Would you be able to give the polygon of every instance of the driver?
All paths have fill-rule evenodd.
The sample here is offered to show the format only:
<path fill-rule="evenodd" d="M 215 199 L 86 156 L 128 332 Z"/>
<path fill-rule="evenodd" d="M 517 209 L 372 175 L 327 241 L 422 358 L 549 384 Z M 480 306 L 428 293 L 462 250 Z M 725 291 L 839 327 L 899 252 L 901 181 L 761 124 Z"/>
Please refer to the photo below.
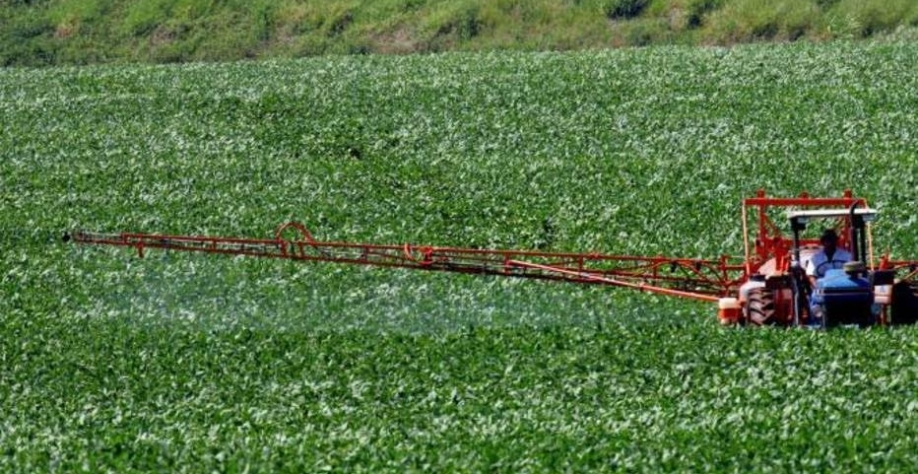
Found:
<path fill-rule="evenodd" d="M 852 255 L 845 250 L 837 247 L 838 237 L 834 229 L 825 229 L 820 238 L 820 242 L 822 245 L 823 249 L 813 255 L 806 265 L 806 273 L 812 285 L 815 286 L 816 279 L 824 277 L 826 272 L 831 269 L 843 268 L 844 264 L 852 260 Z"/>

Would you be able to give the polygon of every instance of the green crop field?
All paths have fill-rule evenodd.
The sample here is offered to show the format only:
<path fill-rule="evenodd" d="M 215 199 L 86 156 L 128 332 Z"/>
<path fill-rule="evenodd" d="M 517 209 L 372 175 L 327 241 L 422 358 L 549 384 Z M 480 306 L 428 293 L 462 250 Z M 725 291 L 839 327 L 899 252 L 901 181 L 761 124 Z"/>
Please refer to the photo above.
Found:
<path fill-rule="evenodd" d="M 763 187 L 772 195 L 838 194 L 849 187 L 883 213 L 874 230 L 876 246 L 898 257 L 918 257 L 918 44 L 892 42 L 760 45 L 729 48 L 659 48 L 577 53 L 508 53 L 389 57 L 331 57 L 273 62 L 0 70 L 0 472 L 595 472 L 910 472 L 918 462 L 918 332 L 913 328 L 829 331 L 721 329 L 710 305 L 612 289 L 518 280 L 161 252 L 139 259 L 129 250 L 78 247 L 60 240 L 71 229 L 269 237 L 277 223 L 301 219 L 319 239 L 706 257 L 742 253 L 738 202 Z"/>

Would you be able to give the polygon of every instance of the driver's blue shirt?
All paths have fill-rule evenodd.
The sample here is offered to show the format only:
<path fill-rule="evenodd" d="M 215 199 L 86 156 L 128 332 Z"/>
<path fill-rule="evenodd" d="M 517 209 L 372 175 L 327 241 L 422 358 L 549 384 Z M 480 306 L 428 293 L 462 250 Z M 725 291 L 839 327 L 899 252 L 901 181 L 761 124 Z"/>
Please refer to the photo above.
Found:
<path fill-rule="evenodd" d="M 843 268 L 844 264 L 852 260 L 852 256 L 849 252 L 837 247 L 830 261 L 824 250 L 821 250 L 815 254 L 807 261 L 805 269 L 808 276 L 814 276 L 818 278 L 824 277 L 826 272 L 831 269 L 839 269 Z"/>

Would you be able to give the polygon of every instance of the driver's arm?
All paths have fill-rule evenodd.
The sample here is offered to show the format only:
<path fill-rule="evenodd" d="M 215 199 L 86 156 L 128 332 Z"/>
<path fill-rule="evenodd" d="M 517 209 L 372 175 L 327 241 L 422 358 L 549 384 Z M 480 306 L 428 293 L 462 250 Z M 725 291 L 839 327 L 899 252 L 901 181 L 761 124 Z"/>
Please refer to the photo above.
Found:
<path fill-rule="evenodd" d="M 811 257 L 806 263 L 805 268 L 805 272 L 809 280 L 811 287 L 815 288 L 816 281 L 817 277 L 816 270 L 816 266 L 813 261 L 814 259 Z"/>

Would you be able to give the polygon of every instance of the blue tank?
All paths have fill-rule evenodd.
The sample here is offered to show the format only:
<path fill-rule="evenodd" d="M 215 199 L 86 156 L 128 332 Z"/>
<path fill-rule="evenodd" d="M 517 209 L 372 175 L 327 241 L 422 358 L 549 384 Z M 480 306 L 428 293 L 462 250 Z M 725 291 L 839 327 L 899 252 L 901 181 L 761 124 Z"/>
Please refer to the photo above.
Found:
<path fill-rule="evenodd" d="M 811 305 L 817 317 L 821 317 L 826 325 L 849 324 L 867 325 L 872 322 L 873 314 L 872 308 L 874 295 L 871 283 L 868 279 L 856 274 L 851 276 L 841 269 L 832 269 L 827 272 L 825 276 L 817 281 L 812 297 Z"/>

